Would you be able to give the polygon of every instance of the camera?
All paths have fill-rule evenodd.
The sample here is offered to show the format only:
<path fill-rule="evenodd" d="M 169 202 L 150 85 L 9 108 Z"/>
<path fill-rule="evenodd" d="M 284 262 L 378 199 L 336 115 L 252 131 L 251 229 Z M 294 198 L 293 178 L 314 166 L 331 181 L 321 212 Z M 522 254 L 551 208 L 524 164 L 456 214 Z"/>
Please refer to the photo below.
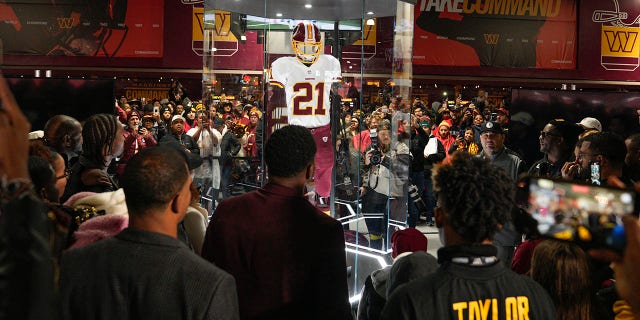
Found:
<path fill-rule="evenodd" d="M 497 121 L 497 114 L 496 112 L 492 112 L 491 114 L 490 112 L 490 117 L 489 121 Z"/>
<path fill-rule="evenodd" d="M 412 201 L 421 215 L 427 215 L 427 209 L 426 205 L 421 197 L 420 197 L 418 188 L 415 184 L 411 184 L 409 187 L 409 196 Z"/>
<path fill-rule="evenodd" d="M 371 147 L 370 155 L 371 155 L 370 159 L 370 163 L 373 165 L 379 165 L 382 161 L 382 154 L 380 150 L 378 148 L 378 141 L 377 130 L 375 129 L 370 129 Z"/>

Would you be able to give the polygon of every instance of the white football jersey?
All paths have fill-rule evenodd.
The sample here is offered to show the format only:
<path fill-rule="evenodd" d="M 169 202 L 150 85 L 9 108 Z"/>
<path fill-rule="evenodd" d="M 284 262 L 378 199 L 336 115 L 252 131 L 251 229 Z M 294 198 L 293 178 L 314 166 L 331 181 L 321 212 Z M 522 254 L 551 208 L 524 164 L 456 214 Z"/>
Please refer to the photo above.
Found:
<path fill-rule="evenodd" d="M 272 63 L 270 83 L 285 89 L 289 124 L 298 125 L 310 128 L 314 128 L 324 126 L 330 123 L 330 93 L 332 84 L 341 80 L 341 68 L 340 63 L 334 56 L 322 54 L 317 61 L 308 67 L 293 57 L 281 57 Z"/>

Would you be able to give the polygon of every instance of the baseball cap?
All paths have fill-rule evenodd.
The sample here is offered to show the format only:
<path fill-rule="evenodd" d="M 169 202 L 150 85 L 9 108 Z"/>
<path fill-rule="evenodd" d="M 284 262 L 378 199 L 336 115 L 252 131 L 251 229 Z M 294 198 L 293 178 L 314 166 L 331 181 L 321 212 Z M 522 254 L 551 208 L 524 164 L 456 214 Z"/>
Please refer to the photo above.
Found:
<path fill-rule="evenodd" d="M 482 124 L 481 130 L 480 133 L 482 133 L 488 131 L 501 134 L 505 134 L 501 126 L 498 122 L 492 121 L 486 121 L 486 122 Z"/>
<path fill-rule="evenodd" d="M 181 120 L 183 123 L 185 120 L 182 116 L 178 115 L 174 115 L 171 120 L 171 123 L 176 122 L 174 121 Z"/>
<path fill-rule="evenodd" d="M 599 120 L 595 118 L 591 117 L 585 117 L 585 118 L 581 120 L 578 124 L 579 125 L 586 129 L 594 129 L 601 132 L 602 130 L 602 126 Z"/>

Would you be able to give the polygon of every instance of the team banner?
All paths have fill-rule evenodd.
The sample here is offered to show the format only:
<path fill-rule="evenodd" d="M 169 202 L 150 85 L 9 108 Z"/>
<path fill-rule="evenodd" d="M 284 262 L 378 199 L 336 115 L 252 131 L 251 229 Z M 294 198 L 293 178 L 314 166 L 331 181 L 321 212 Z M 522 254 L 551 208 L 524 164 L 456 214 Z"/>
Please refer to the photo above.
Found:
<path fill-rule="evenodd" d="M 640 4 L 634 0 L 604 0 L 593 2 L 585 2 L 581 7 L 581 17 L 580 22 L 581 36 L 580 41 L 581 47 L 591 48 L 581 53 L 581 65 L 585 64 L 586 76 L 595 78 L 630 80 L 639 78 L 636 72 L 640 64 Z"/>
<path fill-rule="evenodd" d="M 576 51 L 577 5 L 575 0 L 418 0 L 415 10 L 414 49 L 413 64 L 418 65 L 515 67 L 520 68 L 563 69 L 576 69 Z"/>
<path fill-rule="evenodd" d="M 4 53 L 12 55 L 56 55 L 112 57 L 142 57 L 157 58 L 163 56 L 163 24 L 164 10 L 162 1 L 146 0 L 127 1 L 123 0 L 100 1 L 90 0 L 40 0 L 24 1 L 11 0 L 0 3 L 0 38 L 4 45 Z"/>

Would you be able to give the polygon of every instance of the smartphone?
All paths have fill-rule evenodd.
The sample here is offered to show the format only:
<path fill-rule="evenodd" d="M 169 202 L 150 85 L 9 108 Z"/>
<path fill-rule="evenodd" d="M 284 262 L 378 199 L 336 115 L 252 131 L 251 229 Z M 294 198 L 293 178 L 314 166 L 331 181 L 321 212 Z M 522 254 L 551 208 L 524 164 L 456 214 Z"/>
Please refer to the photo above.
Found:
<path fill-rule="evenodd" d="M 154 106 L 153 109 L 153 113 L 155 114 L 159 114 L 159 108 L 158 106 Z"/>
<path fill-rule="evenodd" d="M 590 182 L 593 184 L 597 185 L 601 185 L 600 176 L 600 161 L 595 160 L 590 162 Z"/>
<path fill-rule="evenodd" d="M 622 215 L 637 214 L 636 193 L 631 190 L 551 179 L 535 177 L 530 177 L 528 183 L 528 198 L 526 206 L 528 212 L 538 223 L 537 229 L 540 235 L 557 239 L 577 242 L 588 248 L 608 248 L 620 251 L 624 248 L 625 239 L 621 219 Z"/>

